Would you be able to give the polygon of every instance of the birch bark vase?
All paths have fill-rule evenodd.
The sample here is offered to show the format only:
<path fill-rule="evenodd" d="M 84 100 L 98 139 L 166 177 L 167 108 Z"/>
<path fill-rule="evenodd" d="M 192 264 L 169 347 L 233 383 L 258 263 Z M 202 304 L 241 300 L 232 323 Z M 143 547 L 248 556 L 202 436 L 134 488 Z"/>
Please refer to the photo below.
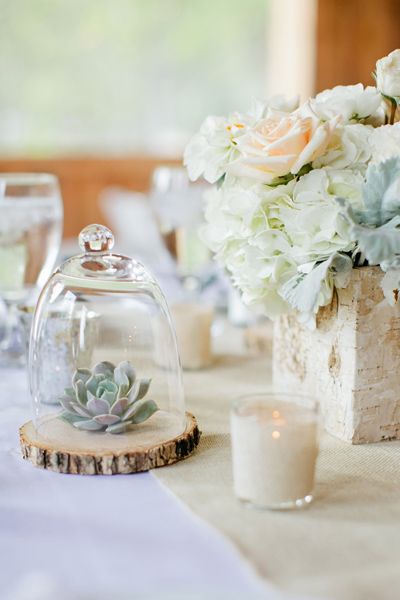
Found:
<path fill-rule="evenodd" d="M 400 438 L 400 305 L 390 306 L 384 297 L 380 284 L 384 274 L 379 267 L 353 268 L 352 278 L 348 287 L 336 291 L 331 305 L 323 308 L 318 313 L 316 330 L 310 331 L 299 324 L 294 316 L 283 316 L 276 322 L 274 332 L 273 375 L 276 388 L 312 394 L 321 399 L 323 417 L 326 429 L 332 434 L 346 441 L 357 444 Z"/>

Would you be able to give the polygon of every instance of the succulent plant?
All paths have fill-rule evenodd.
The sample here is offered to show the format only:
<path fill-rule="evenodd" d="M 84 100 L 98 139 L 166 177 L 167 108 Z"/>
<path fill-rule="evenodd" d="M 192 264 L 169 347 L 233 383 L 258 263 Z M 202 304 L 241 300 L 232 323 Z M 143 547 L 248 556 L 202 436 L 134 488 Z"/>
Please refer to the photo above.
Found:
<path fill-rule="evenodd" d="M 86 369 L 77 369 L 73 375 L 71 388 L 66 388 L 64 396 L 59 399 L 64 411 L 59 415 L 63 420 L 82 430 L 93 431 L 105 431 L 109 433 L 122 433 L 131 425 L 144 422 L 158 410 L 157 404 L 152 400 L 144 398 L 148 391 L 152 379 L 137 379 L 135 370 L 129 361 L 123 361 L 116 366 L 109 362 L 100 362 L 92 370 Z"/>

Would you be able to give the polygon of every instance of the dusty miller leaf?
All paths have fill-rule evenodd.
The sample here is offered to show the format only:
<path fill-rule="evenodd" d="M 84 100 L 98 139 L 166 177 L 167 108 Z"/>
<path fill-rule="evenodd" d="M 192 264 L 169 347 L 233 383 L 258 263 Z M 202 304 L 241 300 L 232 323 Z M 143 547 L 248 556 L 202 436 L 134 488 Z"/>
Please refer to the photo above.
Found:
<path fill-rule="evenodd" d="M 363 197 L 365 208 L 356 212 L 357 223 L 378 227 L 385 224 L 397 215 L 400 215 L 400 157 L 393 157 L 378 164 L 369 166 L 366 173 L 366 181 L 363 187 Z"/>
<path fill-rule="evenodd" d="M 318 264 L 308 273 L 298 273 L 284 284 L 281 290 L 282 297 L 295 309 L 307 316 L 315 315 L 319 307 L 328 303 L 332 296 L 333 282 L 339 287 L 344 287 L 348 284 L 351 273 L 352 265 L 352 261 L 350 257 L 342 254 L 336 253 L 324 262 Z"/>

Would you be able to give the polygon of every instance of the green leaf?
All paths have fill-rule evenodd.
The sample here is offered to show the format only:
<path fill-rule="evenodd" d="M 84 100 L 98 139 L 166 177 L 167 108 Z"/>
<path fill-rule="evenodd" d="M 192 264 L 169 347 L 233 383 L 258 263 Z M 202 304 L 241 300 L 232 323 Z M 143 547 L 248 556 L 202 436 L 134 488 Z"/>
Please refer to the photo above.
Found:
<path fill-rule="evenodd" d="M 149 389 L 151 383 L 151 379 L 144 378 L 136 381 L 134 385 L 129 394 L 129 399 L 131 403 L 135 402 L 143 398 L 147 393 Z"/>
<path fill-rule="evenodd" d="M 70 397 L 65 395 L 65 396 L 59 398 L 59 401 L 64 410 L 65 411 L 74 414 L 74 410 L 73 405 L 75 402 L 75 395 L 73 399 Z"/>
<path fill-rule="evenodd" d="M 106 379 L 105 378 L 104 374 L 98 373 L 100 374 L 95 374 L 90 377 L 86 384 L 87 389 L 94 395 L 96 396 L 97 394 L 97 388 L 99 387 L 100 383 L 104 381 Z"/>
<path fill-rule="evenodd" d="M 122 422 L 108 426 L 105 431 L 108 433 L 117 434 L 125 432 L 128 427 L 129 423 L 120 423 Z"/>
<path fill-rule="evenodd" d="M 104 425 L 100 424 L 93 420 L 82 420 L 78 422 L 74 422 L 73 424 L 76 428 L 88 431 L 98 431 L 104 428 Z"/>
<path fill-rule="evenodd" d="M 114 379 L 118 386 L 124 386 L 128 385 L 126 392 L 130 389 L 135 381 L 136 377 L 136 373 L 134 368 L 129 361 L 120 362 L 114 371 Z"/>
<path fill-rule="evenodd" d="M 280 295 L 296 310 L 297 310 L 309 319 L 317 313 L 319 307 L 328 304 L 331 300 L 334 282 L 339 287 L 344 287 L 348 284 L 351 273 L 352 265 L 352 261 L 349 256 L 342 254 L 336 253 L 324 262 L 316 264 L 313 269 L 308 272 L 299 272 L 285 283 L 281 288 Z"/>
<path fill-rule="evenodd" d="M 366 181 L 363 187 L 363 197 L 365 208 L 355 212 L 356 221 L 360 224 L 370 225 L 378 227 L 385 224 L 395 216 L 400 214 L 400 157 L 394 157 L 377 164 L 369 166 L 366 173 Z"/>
<path fill-rule="evenodd" d="M 87 394 L 86 387 L 85 383 L 81 380 L 78 379 L 75 385 L 75 394 L 76 398 L 82 406 L 85 406 L 87 402 Z"/>
<path fill-rule="evenodd" d="M 400 254 L 400 215 L 395 217 L 390 221 L 381 227 L 373 228 L 364 227 L 360 225 L 354 225 L 352 229 L 353 235 L 357 240 L 359 249 L 364 254 L 370 265 L 378 265 L 385 261 L 391 261 L 395 259 L 396 255 Z"/>
<path fill-rule="evenodd" d="M 88 418 L 76 415 L 69 412 L 62 412 L 59 416 L 59 418 L 70 424 L 74 424 L 80 421 L 84 421 Z"/>
<path fill-rule="evenodd" d="M 90 379 L 91 375 L 91 371 L 87 369 L 81 368 L 83 369 L 78 369 L 76 370 L 72 379 L 72 383 L 74 387 L 78 381 L 82 381 L 84 384 Z"/>
<path fill-rule="evenodd" d="M 92 371 L 94 375 L 95 374 L 100 374 L 104 375 L 107 379 L 112 379 L 113 377 L 115 366 L 113 363 L 107 361 L 103 361 L 97 364 L 96 364 Z"/>
<path fill-rule="evenodd" d="M 137 424 L 141 423 L 145 421 L 153 415 L 158 409 L 157 404 L 152 400 L 140 400 L 133 405 L 125 414 L 122 418 L 125 422 L 128 422 L 132 424 Z"/>
<path fill-rule="evenodd" d="M 96 396 L 105 400 L 111 405 L 112 405 L 117 398 L 119 389 L 117 385 L 112 381 L 108 379 L 103 379 L 99 384 L 96 391 Z"/>

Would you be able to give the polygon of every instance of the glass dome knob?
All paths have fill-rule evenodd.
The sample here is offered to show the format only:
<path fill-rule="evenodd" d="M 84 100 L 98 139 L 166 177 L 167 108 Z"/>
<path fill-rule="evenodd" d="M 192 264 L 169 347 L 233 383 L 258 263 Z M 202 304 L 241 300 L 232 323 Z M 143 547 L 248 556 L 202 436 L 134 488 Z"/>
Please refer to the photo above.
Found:
<path fill-rule="evenodd" d="M 82 229 L 79 235 L 79 245 L 82 251 L 86 253 L 104 253 L 112 249 L 114 245 L 114 236 L 110 229 L 102 225 L 96 224 L 92 224 Z"/>

